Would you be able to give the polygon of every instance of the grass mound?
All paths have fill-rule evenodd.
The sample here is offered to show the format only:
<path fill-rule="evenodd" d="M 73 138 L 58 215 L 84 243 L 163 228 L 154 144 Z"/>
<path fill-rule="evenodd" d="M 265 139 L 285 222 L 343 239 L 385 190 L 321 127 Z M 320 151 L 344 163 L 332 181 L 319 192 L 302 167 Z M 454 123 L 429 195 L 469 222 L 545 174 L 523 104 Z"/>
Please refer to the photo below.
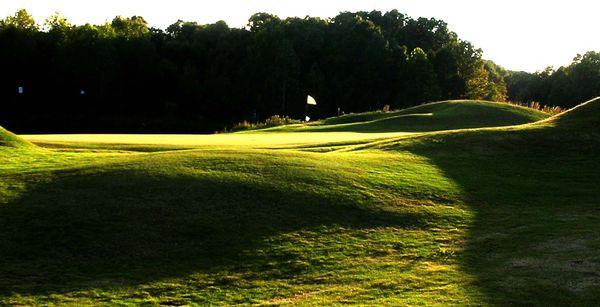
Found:
<path fill-rule="evenodd" d="M 600 147 L 600 97 L 583 103 L 565 112 L 533 123 L 509 126 L 485 127 L 478 129 L 471 129 L 433 132 L 421 135 L 412 135 L 399 137 L 357 146 L 353 149 L 376 148 L 386 150 L 391 150 L 427 147 L 432 148 L 443 144 L 446 152 L 448 147 L 457 146 L 464 149 L 469 148 L 483 152 L 493 153 L 497 150 L 503 151 L 525 146 L 529 148 L 538 147 L 543 147 L 547 150 L 558 147 L 564 150 L 579 147 Z"/>
<path fill-rule="evenodd" d="M 28 142 L 17 136 L 5 129 L 0 126 L 0 147 L 23 147 L 32 146 L 32 144 Z"/>
<path fill-rule="evenodd" d="M 548 119 L 546 122 L 562 129 L 590 129 L 590 132 L 599 132 L 600 122 L 600 97 L 596 97 L 573 108 L 563 113 Z"/>
<path fill-rule="evenodd" d="M 343 131 L 350 132 L 424 132 L 459 129 L 518 125 L 538 121 L 550 117 L 546 113 L 523 107 L 501 103 L 485 101 L 465 100 L 454 100 L 431 103 L 411 108 L 386 113 L 382 112 L 373 112 L 345 115 L 327 119 L 312 125 L 295 125 L 270 129 L 268 131 L 306 131 L 339 132 Z"/>

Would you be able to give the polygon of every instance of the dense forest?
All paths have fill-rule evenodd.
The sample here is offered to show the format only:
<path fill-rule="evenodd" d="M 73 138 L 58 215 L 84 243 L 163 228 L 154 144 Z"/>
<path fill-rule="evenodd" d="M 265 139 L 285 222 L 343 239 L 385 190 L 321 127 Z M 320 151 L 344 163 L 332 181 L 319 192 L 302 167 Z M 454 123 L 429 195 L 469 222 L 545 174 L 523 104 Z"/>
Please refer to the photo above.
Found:
<path fill-rule="evenodd" d="M 591 52 L 576 58 L 571 66 L 536 73 L 510 72 L 482 58 L 482 51 L 449 30 L 445 22 L 430 18 L 414 19 L 397 11 L 344 12 L 330 19 L 306 17 L 281 19 L 271 14 L 259 13 L 251 16 L 246 28 L 230 28 L 225 22 L 203 25 L 192 22 L 178 21 L 163 30 L 150 27 L 142 17 L 116 17 L 110 22 L 99 25 L 73 25 L 57 13 L 39 25 L 24 9 L 0 21 L 0 124 L 17 132 L 204 132 L 219 130 L 243 120 L 258 121 L 275 114 L 304 118 L 306 94 L 311 94 L 319 103 L 308 111 L 313 118 L 377 109 L 387 105 L 400 108 L 436 100 L 462 98 L 497 100 L 535 101 L 568 107 L 600 93 L 600 53 Z"/>

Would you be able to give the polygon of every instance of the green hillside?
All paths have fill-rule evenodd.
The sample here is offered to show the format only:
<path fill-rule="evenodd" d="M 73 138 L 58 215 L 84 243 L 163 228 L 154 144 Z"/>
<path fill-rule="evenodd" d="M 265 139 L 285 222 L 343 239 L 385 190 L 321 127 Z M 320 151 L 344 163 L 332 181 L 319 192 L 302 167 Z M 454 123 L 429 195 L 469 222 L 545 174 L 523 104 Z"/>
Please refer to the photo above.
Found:
<path fill-rule="evenodd" d="M 336 131 L 359 132 L 391 132 L 395 131 L 414 132 L 421 132 L 458 129 L 503 126 L 508 126 L 533 122 L 547 118 L 548 114 L 528 108 L 502 103 L 484 101 L 462 100 L 454 100 L 426 104 L 411 108 L 389 112 L 374 112 L 344 115 L 305 125 L 293 125 L 268 129 L 265 131 L 311 131 L 332 132 Z"/>
<path fill-rule="evenodd" d="M 348 132 L 312 132 L 317 126 L 281 127 L 279 132 L 265 131 L 217 135 L 205 138 L 174 138 L 173 142 L 186 142 L 185 150 L 169 150 L 169 135 L 158 137 L 160 145 L 144 145 L 144 152 L 130 151 L 123 143 L 128 136 L 100 136 L 95 144 L 92 136 L 55 136 L 54 148 L 0 156 L 0 305 L 128 305 L 289 304 L 323 305 L 342 304 L 400 305 L 592 305 L 600 299 L 598 197 L 600 189 L 600 137 L 592 132 L 598 101 L 592 101 L 572 111 L 533 123 L 535 119 L 548 117 L 533 111 L 494 103 L 464 102 L 432 104 L 397 112 L 345 116 L 320 123 L 322 127 L 340 125 L 341 118 L 356 117 L 345 125 L 377 125 L 386 132 L 389 125 L 373 124 L 413 112 L 430 113 L 440 121 L 497 126 L 476 129 L 426 132 L 415 134 L 387 133 L 359 139 L 370 132 L 349 139 Z M 471 108 L 480 108 L 481 114 L 495 114 L 496 121 L 477 119 Z M 444 129 L 455 126 L 428 121 L 437 128 L 421 127 L 412 131 Z M 332 147 L 330 152 L 314 152 L 318 146 Z M 148 139 L 131 135 L 130 140 L 144 142 Z M 510 126 L 500 117 L 523 125 Z M 394 129 L 408 129 L 398 120 Z"/>
<path fill-rule="evenodd" d="M 527 124 L 503 127 L 496 127 L 466 130 L 440 131 L 423 135 L 411 136 L 403 136 L 370 143 L 357 147 L 358 149 L 365 148 L 377 148 L 383 150 L 419 146 L 426 147 L 441 144 L 452 146 L 456 145 L 470 147 L 484 147 L 497 146 L 508 148 L 524 146 L 528 148 L 533 146 L 545 144 L 553 146 L 560 144 L 569 144 L 569 146 L 581 146 L 586 147 L 600 140 L 600 97 L 583 103 L 574 108 L 560 114 Z"/>
<path fill-rule="evenodd" d="M 19 147 L 30 146 L 32 145 L 28 142 L 10 132 L 6 130 L 0 126 L 0 147 L 4 146 L 9 147 Z"/>
<path fill-rule="evenodd" d="M 600 97 L 597 97 L 579 105 L 578 106 L 563 113 L 548 119 L 546 122 L 561 129 L 580 130 L 589 132 L 600 133 Z"/>
<path fill-rule="evenodd" d="M 540 304 L 542 300 L 554 304 L 591 304 L 600 298 L 599 281 L 590 277 L 598 272 L 600 241 L 596 235 L 600 229 L 597 222 L 598 194 L 600 190 L 600 135 L 599 131 L 600 99 L 596 98 L 562 114 L 535 123 L 511 127 L 441 132 L 373 143 L 371 148 L 388 152 L 410 152 L 426 159 L 439 168 L 447 178 L 459 186 L 477 217 L 471 225 L 463 269 L 477 275 L 484 284 L 481 289 L 491 298 L 490 302 L 505 304 Z M 538 297 L 526 297 L 534 293 L 539 293 Z M 545 292 L 541 289 L 553 289 Z"/>

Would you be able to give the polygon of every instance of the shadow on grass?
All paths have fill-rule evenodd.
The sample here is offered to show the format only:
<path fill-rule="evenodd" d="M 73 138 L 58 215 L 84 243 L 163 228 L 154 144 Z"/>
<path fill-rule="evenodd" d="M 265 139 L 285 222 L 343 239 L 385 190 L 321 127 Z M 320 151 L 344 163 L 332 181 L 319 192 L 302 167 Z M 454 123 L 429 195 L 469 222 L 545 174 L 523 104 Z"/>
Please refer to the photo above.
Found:
<path fill-rule="evenodd" d="M 364 209 L 349 200 L 320 197 L 310 192 L 303 193 L 235 182 L 187 176 L 165 176 L 157 177 L 135 170 L 121 170 L 102 173 L 77 173 L 57 175 L 52 182 L 35 186 L 26 191 L 22 197 L 0 207 L 0 294 L 42 295 L 97 288 L 134 285 L 170 277 L 179 277 L 198 272 L 212 273 L 227 265 L 239 272 L 261 273 L 261 278 L 289 278 L 302 274 L 306 267 L 294 265 L 294 255 L 283 251 L 277 254 L 267 255 L 257 252 L 265 246 L 264 238 L 280 233 L 323 225 L 338 225 L 357 229 L 390 226 L 418 228 L 426 226 L 426 217 L 413 214 L 397 214 L 390 212 Z M 277 261 L 278 270 L 268 272 L 267 263 Z M 316 263 L 309 266 L 323 265 Z"/>
<path fill-rule="evenodd" d="M 460 185 L 471 208 L 477 214 L 469 235 L 462 268 L 478 278 L 477 285 L 490 303 L 504 305 L 595 305 L 600 299 L 600 222 L 600 203 L 598 196 L 600 189 L 600 145 L 598 141 L 581 141 L 549 129 L 536 132 L 496 132 L 472 136 L 466 135 L 448 139 L 441 146 L 430 143 L 404 148 L 414 153 L 428 158 L 442 170 L 444 175 Z"/>

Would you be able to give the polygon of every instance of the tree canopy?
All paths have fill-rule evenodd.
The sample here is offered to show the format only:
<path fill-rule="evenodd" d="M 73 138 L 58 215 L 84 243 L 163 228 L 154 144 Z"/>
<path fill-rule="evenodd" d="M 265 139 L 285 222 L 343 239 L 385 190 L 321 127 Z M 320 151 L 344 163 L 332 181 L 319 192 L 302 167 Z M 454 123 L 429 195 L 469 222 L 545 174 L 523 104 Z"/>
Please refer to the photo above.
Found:
<path fill-rule="evenodd" d="M 557 68 L 549 67 L 544 70 L 535 73 L 519 72 L 509 72 L 505 78 L 509 94 L 509 99 L 524 102 L 530 102 L 535 101 L 548 105 L 565 107 L 569 108 L 595 97 L 600 96 L 600 52 L 590 51 L 582 55 L 577 55 L 569 66 Z"/>

